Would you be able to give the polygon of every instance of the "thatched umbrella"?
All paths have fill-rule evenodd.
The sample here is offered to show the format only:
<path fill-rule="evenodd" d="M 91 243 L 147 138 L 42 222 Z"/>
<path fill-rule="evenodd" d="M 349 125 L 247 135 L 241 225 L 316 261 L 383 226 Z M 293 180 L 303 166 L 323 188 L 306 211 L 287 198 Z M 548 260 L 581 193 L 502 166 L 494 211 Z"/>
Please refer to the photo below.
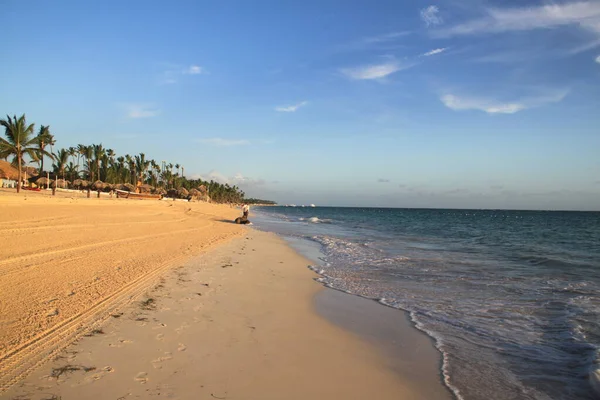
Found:
<path fill-rule="evenodd" d="M 200 185 L 198 188 L 198 190 L 202 193 L 207 193 L 207 189 L 205 185 Z"/>
<path fill-rule="evenodd" d="M 125 183 L 125 184 L 120 185 L 119 189 L 131 192 L 135 192 L 135 186 L 129 183 Z"/>
<path fill-rule="evenodd" d="M 84 189 L 88 187 L 89 186 L 89 182 L 85 180 L 79 179 L 77 179 L 72 182 L 73 186 L 80 189 Z"/>
<path fill-rule="evenodd" d="M 51 183 L 51 187 L 56 188 L 67 188 L 69 183 L 71 183 L 67 180 L 63 179 L 58 179 Z"/>
<path fill-rule="evenodd" d="M 189 194 L 188 190 L 183 187 L 177 189 L 177 193 L 179 197 L 184 198 L 188 196 L 189 196 Z"/>
<path fill-rule="evenodd" d="M 103 190 L 106 191 L 112 191 L 114 188 L 114 184 L 108 183 L 104 183 L 104 185 Z"/>
<path fill-rule="evenodd" d="M 202 194 L 201 193 L 198 189 L 193 188 L 189 191 L 189 195 L 194 196 L 192 197 L 197 197 Z"/>
<path fill-rule="evenodd" d="M 163 188 L 156 188 L 154 191 L 155 195 L 156 194 L 166 195 L 167 194 L 167 190 Z"/>
<path fill-rule="evenodd" d="M 44 185 L 47 187 L 54 181 L 45 177 L 39 177 L 35 182 L 37 186 L 41 186 Z"/>
<path fill-rule="evenodd" d="M 144 184 L 139 186 L 141 193 L 151 193 L 154 189 L 154 187 L 148 184 Z"/>
<path fill-rule="evenodd" d="M 95 190 L 100 191 L 105 187 L 105 185 L 102 181 L 98 180 L 91 185 L 91 188 Z"/>

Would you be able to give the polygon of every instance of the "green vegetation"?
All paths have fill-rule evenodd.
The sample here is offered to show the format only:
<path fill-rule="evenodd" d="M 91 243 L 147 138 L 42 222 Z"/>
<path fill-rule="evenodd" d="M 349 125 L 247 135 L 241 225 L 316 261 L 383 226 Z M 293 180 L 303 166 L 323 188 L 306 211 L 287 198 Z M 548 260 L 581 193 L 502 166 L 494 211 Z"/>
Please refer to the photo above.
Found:
<path fill-rule="evenodd" d="M 138 186 L 144 186 L 144 190 L 155 193 L 161 193 L 171 197 L 187 198 L 192 195 L 219 203 L 251 203 L 274 204 L 274 202 L 254 199 L 244 199 L 245 193 L 237 186 L 199 179 L 189 179 L 184 176 L 184 167 L 177 163 L 158 162 L 147 158 L 145 154 L 117 156 L 113 149 L 105 148 L 100 144 L 80 144 L 75 147 L 57 149 L 57 152 L 48 152 L 46 148 L 55 146 L 56 141 L 48 126 L 41 126 L 38 135 L 34 136 L 34 124 L 26 125 L 25 114 L 19 118 L 7 116 L 7 120 L 0 120 L 0 124 L 5 127 L 6 139 L 0 138 L 0 158 L 5 159 L 10 156 L 14 156 L 13 165 L 19 169 L 19 184 L 16 191 L 20 191 L 21 169 L 25 164 L 24 155 L 28 157 L 30 162 L 38 163 L 39 167 L 38 177 L 33 177 L 30 181 L 34 181 L 39 177 L 45 177 L 44 166 L 44 157 L 48 157 L 53 161 L 52 170 L 48 173 L 53 180 L 64 179 L 72 183 L 77 180 L 77 188 L 93 188 L 92 184 L 98 180 L 106 184 L 104 190 L 111 190 L 122 185 L 129 185 L 130 190 Z"/>
<path fill-rule="evenodd" d="M 248 204 L 252 204 L 271 205 L 276 205 L 277 203 L 273 201 L 267 200 L 258 199 L 254 198 L 247 198 L 249 199 L 244 199 L 244 202 Z"/>

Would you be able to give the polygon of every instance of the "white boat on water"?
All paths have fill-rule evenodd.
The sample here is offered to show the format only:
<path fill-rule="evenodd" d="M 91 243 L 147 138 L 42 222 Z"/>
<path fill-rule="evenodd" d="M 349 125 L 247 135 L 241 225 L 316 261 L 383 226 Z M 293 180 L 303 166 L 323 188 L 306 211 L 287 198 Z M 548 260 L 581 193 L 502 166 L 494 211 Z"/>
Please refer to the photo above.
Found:
<path fill-rule="evenodd" d="M 311 202 L 310 207 L 315 208 L 316 207 L 314 203 L 313 205 Z"/>

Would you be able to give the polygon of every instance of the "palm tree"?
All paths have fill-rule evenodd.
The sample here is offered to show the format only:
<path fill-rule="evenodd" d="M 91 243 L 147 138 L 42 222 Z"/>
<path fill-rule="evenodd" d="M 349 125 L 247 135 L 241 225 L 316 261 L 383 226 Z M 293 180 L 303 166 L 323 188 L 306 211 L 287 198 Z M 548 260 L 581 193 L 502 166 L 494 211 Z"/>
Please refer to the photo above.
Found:
<path fill-rule="evenodd" d="M 139 175 L 139 180 L 143 185 L 144 183 L 144 176 L 147 169 L 151 162 L 145 159 L 145 154 L 141 152 L 139 156 L 135 156 L 135 163 L 136 171 Z"/>
<path fill-rule="evenodd" d="M 89 178 L 93 183 L 93 172 L 91 164 L 92 164 L 93 154 L 93 150 L 92 146 L 84 146 L 84 151 L 82 155 L 85 159 L 88 165 L 88 170 Z"/>
<path fill-rule="evenodd" d="M 6 139 L 0 137 L 0 157 L 5 158 L 9 156 L 14 156 L 12 164 L 17 166 L 18 170 L 18 174 L 17 193 L 19 193 L 21 184 L 23 157 L 26 153 L 33 161 L 38 161 L 36 150 L 38 146 L 38 138 L 33 135 L 34 124 L 27 125 L 24 113 L 18 120 L 15 114 L 12 118 L 7 115 L 7 120 L 0 120 L 0 125 L 4 126 Z"/>
<path fill-rule="evenodd" d="M 104 156 L 105 154 L 105 150 L 101 144 L 98 145 L 91 145 L 93 146 L 93 150 L 96 166 L 96 171 L 98 175 L 97 179 L 101 179 L 100 174 L 100 166 L 101 160 Z M 94 181 L 93 177 L 91 181 Z"/>
<path fill-rule="evenodd" d="M 85 153 L 86 146 L 82 144 L 78 144 L 76 150 L 77 148 L 78 158 L 77 165 L 79 170 L 80 164 L 80 157 L 83 157 Z"/>
<path fill-rule="evenodd" d="M 49 145 L 52 146 L 55 144 L 54 136 L 50 133 L 49 126 L 44 126 L 42 125 L 37 136 L 38 142 L 38 146 L 37 150 L 40 169 L 39 170 L 39 175 L 42 175 L 44 170 L 44 157 L 47 156 L 52 159 L 53 155 L 45 150 L 45 147 Z"/>
<path fill-rule="evenodd" d="M 56 162 L 53 166 L 53 170 L 55 174 L 57 181 L 61 175 L 64 180 L 65 169 L 67 165 L 70 152 L 66 149 L 60 149 L 57 153 L 53 155 Z M 56 182 L 55 183 L 52 193 L 55 194 Z"/>

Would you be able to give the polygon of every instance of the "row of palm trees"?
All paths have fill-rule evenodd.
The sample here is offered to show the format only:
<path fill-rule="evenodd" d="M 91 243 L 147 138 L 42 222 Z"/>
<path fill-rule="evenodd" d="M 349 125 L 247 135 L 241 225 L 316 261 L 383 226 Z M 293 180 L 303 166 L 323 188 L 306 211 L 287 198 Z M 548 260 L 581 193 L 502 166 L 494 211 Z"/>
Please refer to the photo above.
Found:
<path fill-rule="evenodd" d="M 145 154 L 117 156 L 115 151 L 100 144 L 85 145 L 81 143 L 75 147 L 61 148 L 54 152 L 55 140 L 48 126 L 42 125 L 36 135 L 33 124 L 27 124 L 25 114 L 18 118 L 15 116 L 0 120 L 0 125 L 5 128 L 5 138 L 0 138 L 0 158 L 4 159 L 13 156 L 12 164 L 18 169 L 17 193 L 21 190 L 22 170 L 27 158 L 39 166 L 39 176 L 44 176 L 44 161 L 47 157 L 53 162 L 51 175 L 56 179 L 62 178 L 72 182 L 78 179 L 86 179 L 92 182 L 99 180 L 106 183 L 117 184 L 147 184 L 155 188 L 161 188 L 165 190 L 185 188 L 187 190 L 203 186 L 214 202 L 242 202 L 246 194 L 236 186 L 198 179 L 188 179 L 184 177 L 184 168 L 179 163 L 174 164 L 147 159 Z"/>

